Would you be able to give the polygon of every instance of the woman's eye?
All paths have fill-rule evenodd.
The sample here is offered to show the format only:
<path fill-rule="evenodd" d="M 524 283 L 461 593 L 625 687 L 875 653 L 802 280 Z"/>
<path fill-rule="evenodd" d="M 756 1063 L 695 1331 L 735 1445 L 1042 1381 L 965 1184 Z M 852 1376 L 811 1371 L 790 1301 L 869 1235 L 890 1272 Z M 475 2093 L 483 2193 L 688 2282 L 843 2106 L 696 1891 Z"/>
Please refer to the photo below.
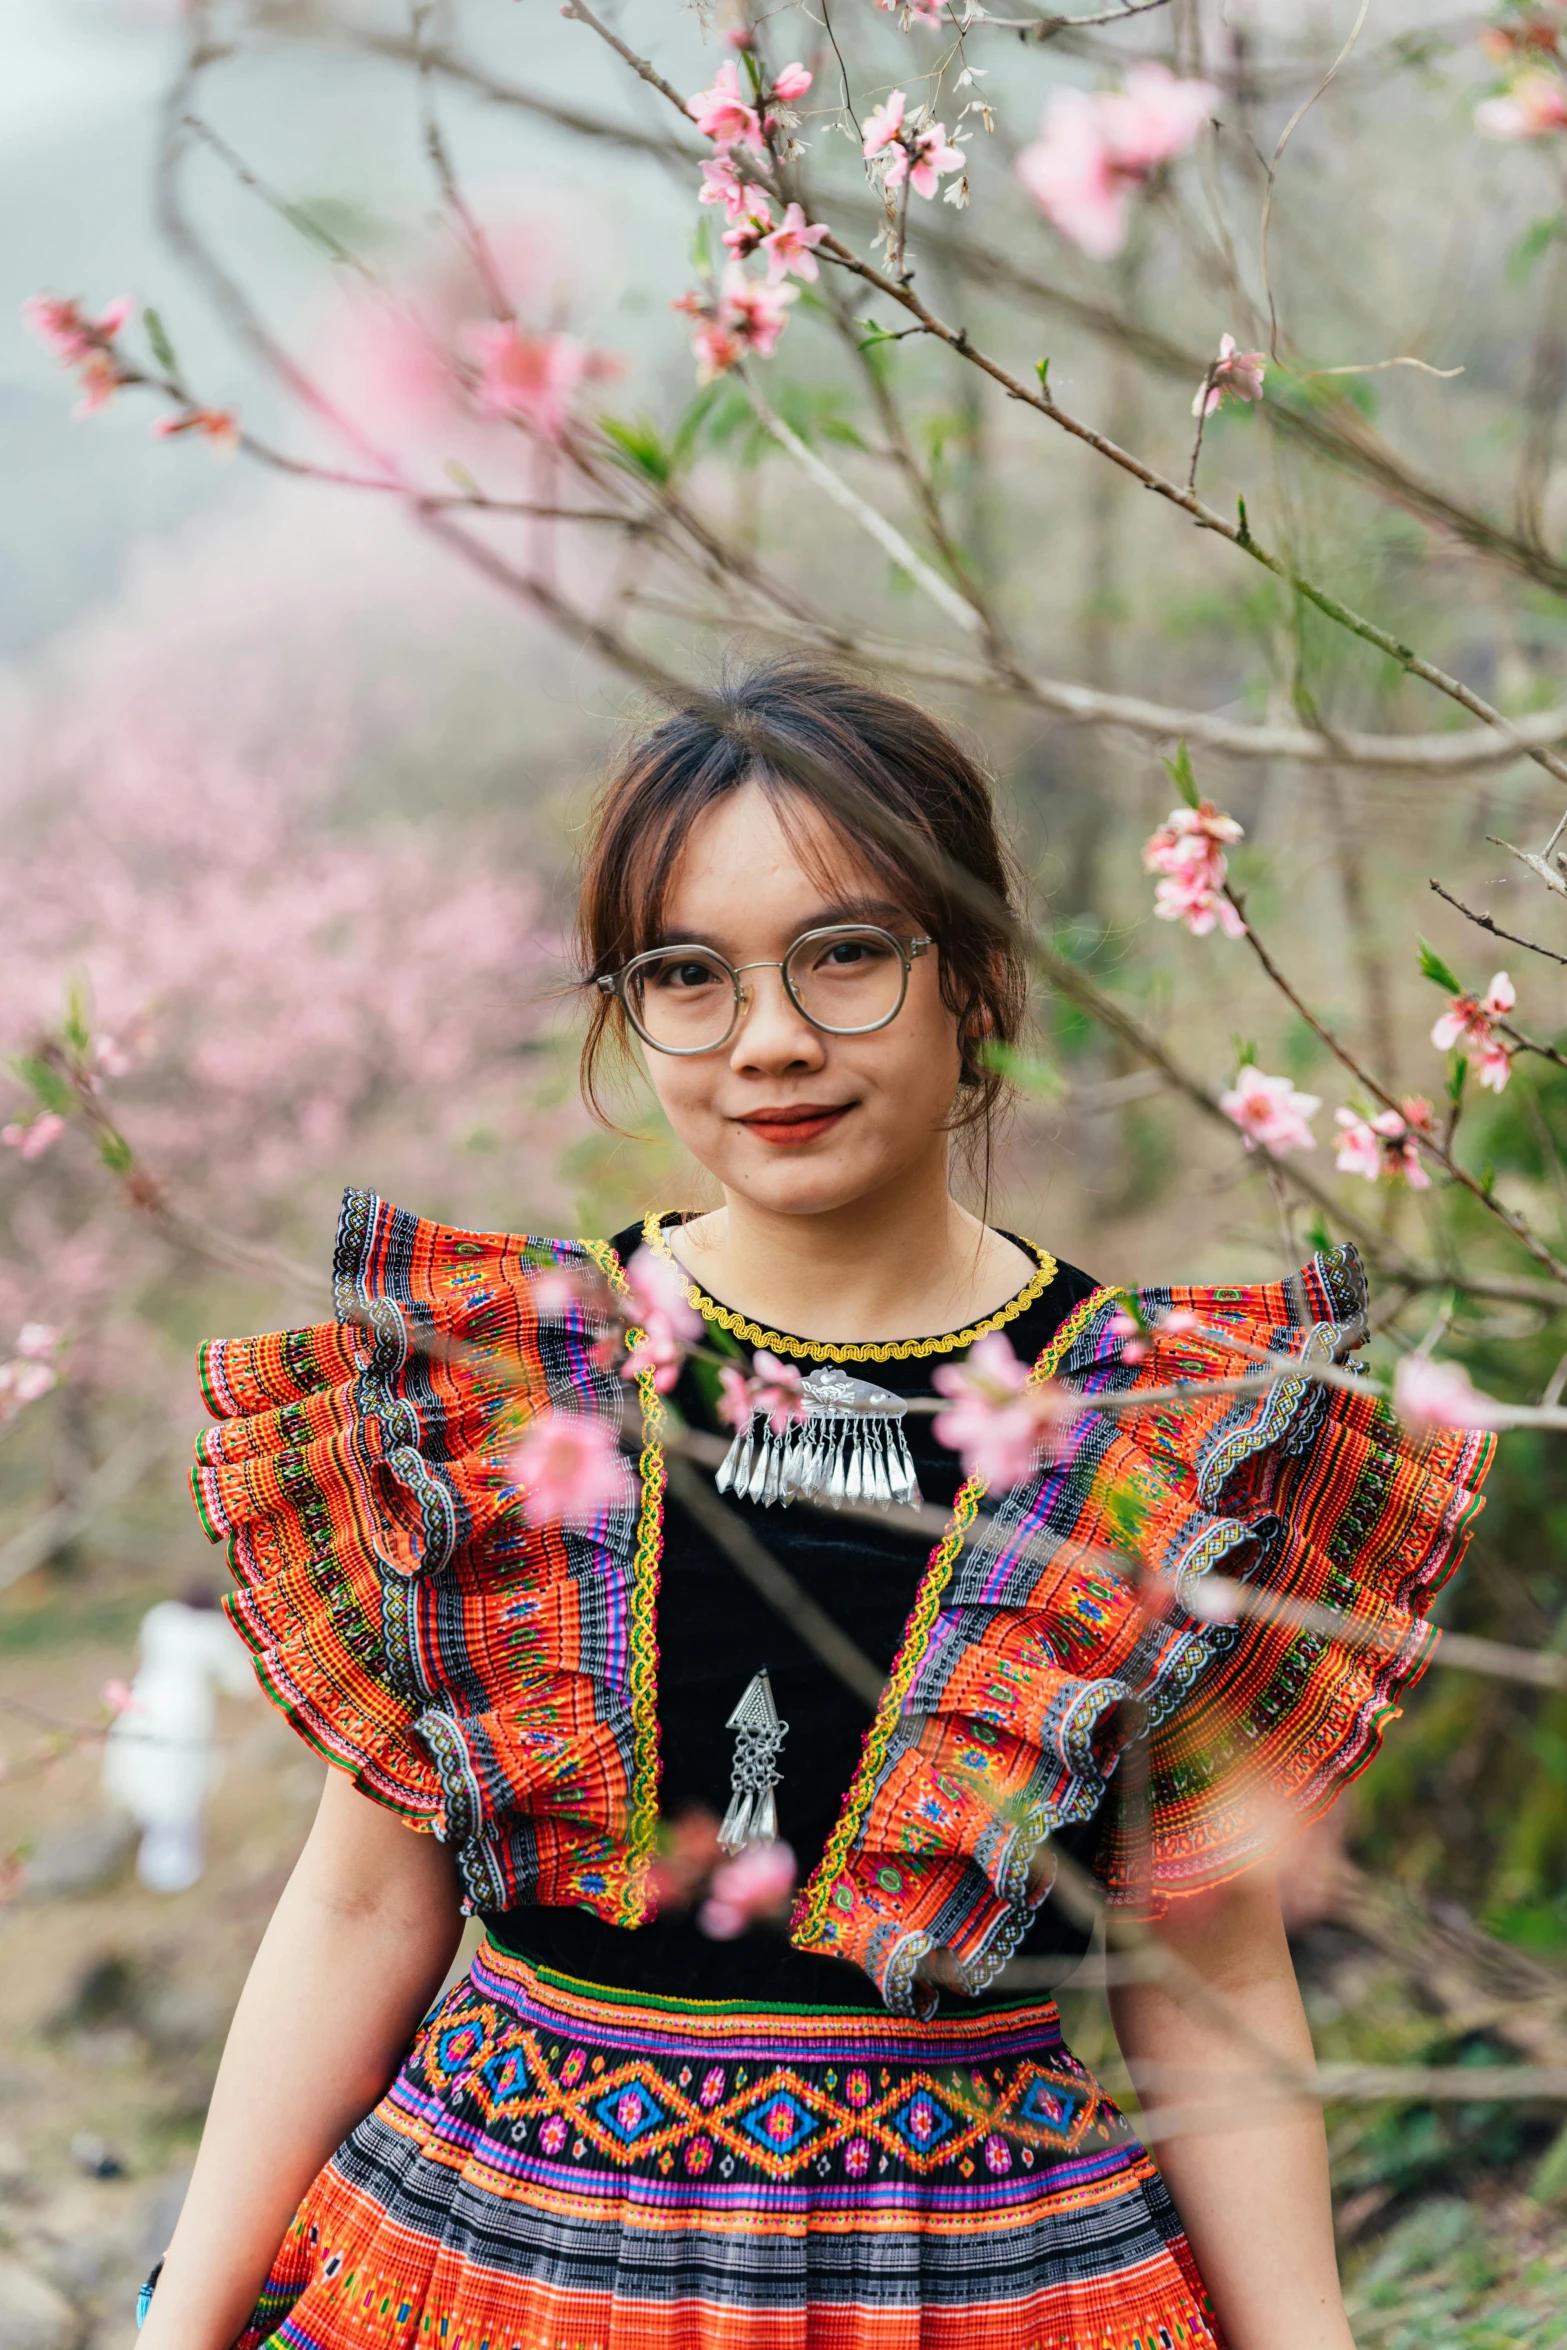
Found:
<path fill-rule="evenodd" d="M 885 958 L 887 950 L 870 940 L 843 940 L 834 943 L 820 960 L 817 967 L 825 969 L 853 969 Z"/>
<path fill-rule="evenodd" d="M 718 975 L 712 967 L 697 961 L 681 961 L 662 966 L 657 972 L 655 985 L 664 990 L 688 991 L 716 984 Z"/>

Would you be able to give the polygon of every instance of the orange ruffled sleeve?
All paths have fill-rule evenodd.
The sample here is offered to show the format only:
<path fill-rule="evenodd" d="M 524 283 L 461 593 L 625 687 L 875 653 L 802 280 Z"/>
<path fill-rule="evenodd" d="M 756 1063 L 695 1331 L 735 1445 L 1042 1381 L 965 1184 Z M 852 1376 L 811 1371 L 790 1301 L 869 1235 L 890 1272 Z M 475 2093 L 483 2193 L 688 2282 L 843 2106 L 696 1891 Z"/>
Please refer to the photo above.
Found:
<path fill-rule="evenodd" d="M 309 1329 L 210 1344 L 200 1354 L 201 1383 L 216 1424 L 199 1439 L 192 1493 L 210 1537 L 227 1540 L 237 1588 L 224 1604 L 251 1649 L 261 1683 L 307 1740 L 369 1795 L 454 1845 L 467 1908 L 491 1911 L 529 1900 L 582 1905 L 620 1923 L 636 1922 L 656 1817 L 657 1764 L 652 1645 L 662 1482 L 656 1445 L 645 1452 L 639 1496 L 580 1530 L 529 1525 L 511 1463 L 519 1437 L 542 1409 L 602 1415 L 619 1432 L 625 1387 L 593 1359 L 595 1331 L 575 1308 L 539 1321 L 531 1279 L 545 1265 L 619 1274 L 613 1255 L 576 1244 L 446 1229 L 356 1190 L 346 1194 L 333 1271 L 338 1320 Z"/>
<path fill-rule="evenodd" d="M 1367 1763 L 1436 1638 L 1426 1612 L 1466 1546 L 1495 1439 L 1462 1429 L 1412 1435 L 1376 1397 L 1289 1375 L 1261 1395 L 1219 1391 L 1215 1383 L 1254 1372 L 1258 1348 L 1281 1365 L 1338 1362 L 1364 1338 L 1365 1283 L 1354 1251 L 1322 1252 L 1299 1276 L 1273 1285 L 1145 1290 L 1138 1301 L 1150 1322 L 1177 1308 L 1195 1326 L 1154 1337 L 1142 1362 L 1129 1365 L 1111 1325 L 1124 1293 L 1099 1291 L 1071 1315 L 1037 1367 L 1082 1393 L 1086 1408 L 1043 1475 L 1003 1496 L 965 1488 L 950 1533 L 933 1558 L 845 1810 L 793 1920 L 796 1945 L 856 1961 L 900 2012 L 932 2004 L 932 1977 L 974 1993 L 1014 1951 L 1051 1882 L 1050 1832 L 1097 1809 L 1137 1724 L 1146 1795 L 1115 1805 L 1098 1862 L 1108 1900 L 1148 1915 L 1243 1871 L 1293 1827 L 1316 1817 Z M 1214 1622 L 1192 1598 L 1214 1572 L 1236 1581 L 1270 1613 Z M 1198 1382 L 1196 1394 L 1114 1413 L 1093 1404 L 1180 1382 Z"/>

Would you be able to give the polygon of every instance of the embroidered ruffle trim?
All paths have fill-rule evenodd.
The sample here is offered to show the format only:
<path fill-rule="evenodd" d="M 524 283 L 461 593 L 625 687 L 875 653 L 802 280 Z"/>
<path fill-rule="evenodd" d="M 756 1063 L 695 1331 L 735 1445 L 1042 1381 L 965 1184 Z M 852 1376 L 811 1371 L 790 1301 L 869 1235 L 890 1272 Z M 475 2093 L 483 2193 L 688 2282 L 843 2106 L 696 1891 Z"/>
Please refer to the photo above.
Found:
<path fill-rule="evenodd" d="M 1213 1393 L 1213 1383 L 1255 1370 L 1254 1348 L 1302 1362 L 1337 1362 L 1364 1338 L 1365 1283 L 1357 1256 L 1349 1249 L 1320 1253 L 1300 1275 L 1276 1285 L 1143 1291 L 1146 1316 L 1181 1308 L 1197 1326 L 1154 1338 L 1142 1363 L 1127 1365 L 1110 1323 L 1125 1294 L 1101 1290 L 1075 1310 L 1037 1365 L 1092 1398 L 1198 1380 L 1208 1391 L 1127 1413 L 1088 1409 L 1042 1479 L 993 1500 L 978 1541 L 971 1536 L 982 1493 L 969 1486 L 931 1564 L 841 1820 L 795 1913 L 795 1945 L 860 1964 L 896 2012 L 929 2011 L 938 1981 L 970 1994 L 985 1988 L 1016 1948 L 1052 1881 L 1051 1831 L 1094 1814 L 1120 1761 L 1121 1789 L 1098 1862 L 1108 1900 L 1146 1915 L 1237 1874 L 1326 1806 L 1370 1758 L 1435 1640 L 1425 1613 L 1465 1548 L 1495 1440 L 1458 1429 L 1412 1437 L 1374 1396 L 1292 1377 L 1263 1394 Z M 1275 1604 L 1279 1620 L 1208 1621 L 1180 1602 L 1216 1571 Z"/>
<path fill-rule="evenodd" d="M 335 1323 L 204 1347 L 201 1384 L 217 1423 L 200 1437 L 191 1487 L 208 1534 L 227 1541 L 238 1587 L 225 1604 L 251 1649 L 260 1680 L 298 1730 L 367 1793 L 454 1846 L 467 1908 L 488 1911 L 527 1901 L 581 1905 L 616 1923 L 637 1922 L 656 1820 L 657 1746 L 653 1638 L 663 1476 L 656 1440 L 643 1453 L 640 1505 L 609 1511 L 585 1531 L 529 1527 L 509 1462 L 523 1430 L 539 1410 L 558 1406 L 622 1421 L 623 1383 L 592 1361 L 593 1333 L 577 1311 L 539 1323 L 529 1276 L 549 1264 L 620 1276 L 612 1251 L 443 1228 L 356 1190 L 346 1194 L 334 1264 Z"/>

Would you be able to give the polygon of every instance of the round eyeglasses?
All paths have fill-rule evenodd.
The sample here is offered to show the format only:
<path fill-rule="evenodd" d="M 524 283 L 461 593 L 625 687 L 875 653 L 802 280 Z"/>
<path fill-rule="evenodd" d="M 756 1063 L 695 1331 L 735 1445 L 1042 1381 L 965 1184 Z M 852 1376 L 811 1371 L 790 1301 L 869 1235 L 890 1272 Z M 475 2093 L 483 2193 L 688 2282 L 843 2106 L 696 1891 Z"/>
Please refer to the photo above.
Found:
<path fill-rule="evenodd" d="M 758 968 L 778 969 L 791 1004 L 811 1025 L 828 1034 L 849 1036 L 874 1033 L 895 1019 L 905 1000 L 912 960 L 927 953 L 934 941 L 926 936 L 899 936 L 875 924 L 828 925 L 801 933 L 781 960 L 734 964 L 707 945 L 679 943 L 646 950 L 616 972 L 597 977 L 599 991 L 619 998 L 637 1035 L 652 1049 L 677 1056 L 720 1050 L 735 1035 L 750 997 L 741 974 Z"/>

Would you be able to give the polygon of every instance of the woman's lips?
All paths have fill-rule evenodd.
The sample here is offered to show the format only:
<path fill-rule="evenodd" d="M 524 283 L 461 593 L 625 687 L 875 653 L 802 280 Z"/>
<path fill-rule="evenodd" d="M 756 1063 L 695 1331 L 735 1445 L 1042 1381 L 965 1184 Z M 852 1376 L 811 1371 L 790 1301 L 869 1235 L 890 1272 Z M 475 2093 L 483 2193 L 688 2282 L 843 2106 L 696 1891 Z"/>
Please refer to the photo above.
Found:
<path fill-rule="evenodd" d="M 768 1107 L 748 1114 L 736 1122 L 765 1143 L 776 1146 L 799 1146 L 813 1141 L 829 1131 L 852 1108 L 852 1104 L 830 1105 L 802 1104 L 782 1107 Z"/>

